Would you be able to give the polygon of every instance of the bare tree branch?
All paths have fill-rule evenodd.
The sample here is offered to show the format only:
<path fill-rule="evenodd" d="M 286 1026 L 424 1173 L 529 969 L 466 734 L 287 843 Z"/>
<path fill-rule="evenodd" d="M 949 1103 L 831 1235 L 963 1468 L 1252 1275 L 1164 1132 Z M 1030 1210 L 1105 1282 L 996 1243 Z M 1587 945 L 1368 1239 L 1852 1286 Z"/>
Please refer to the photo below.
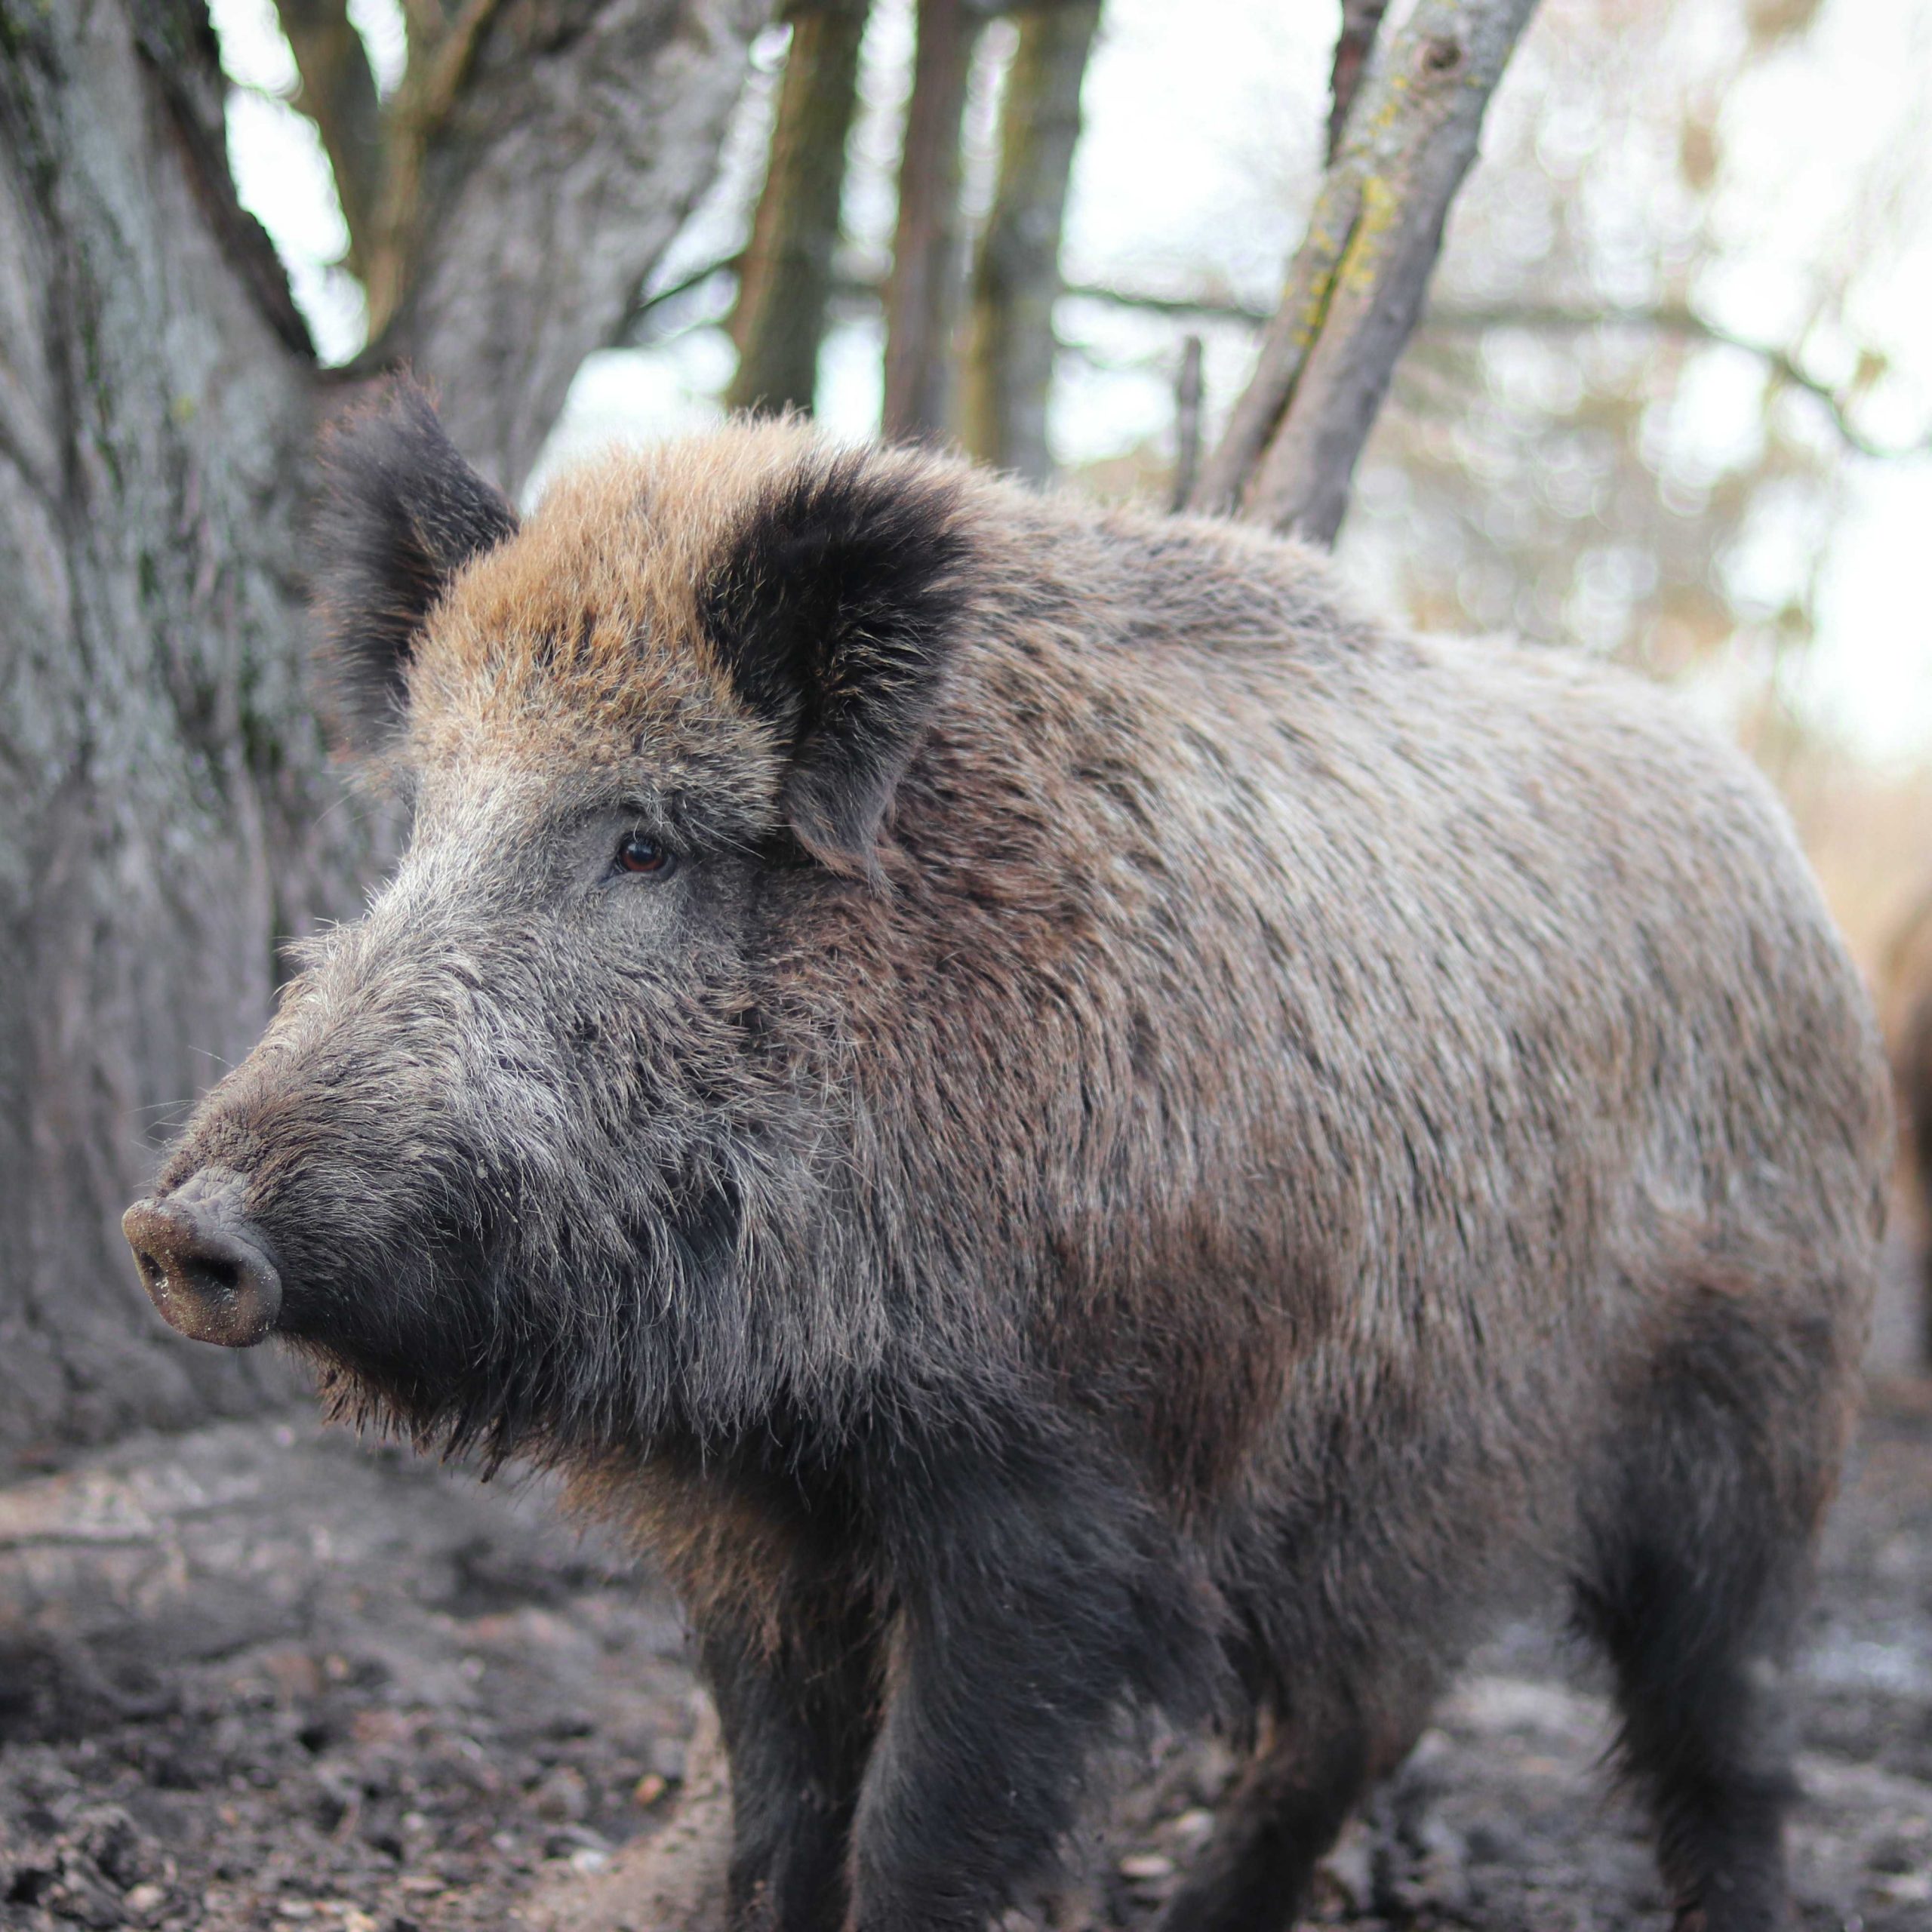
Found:
<path fill-rule="evenodd" d="M 971 455 L 1040 481 L 1051 475 L 1046 414 L 1054 365 L 1053 304 L 1060 289 L 1059 259 L 1066 194 L 1079 130 L 1081 88 L 1100 14 L 1100 0 L 1023 12 L 1002 111 L 1000 165 L 995 195 L 975 261 L 960 407 L 961 441 Z"/>
<path fill-rule="evenodd" d="M 1414 332 L 1417 337 L 1509 328 L 1582 334 L 1606 327 L 1678 334 L 1738 350 L 1760 359 L 1780 381 L 1819 401 L 1845 446 L 1864 457 L 1881 461 L 1908 460 L 1932 451 L 1932 431 L 1916 439 L 1894 443 L 1878 442 L 1857 425 L 1849 399 L 1803 368 L 1791 350 L 1723 328 L 1684 306 L 1623 307 L 1515 303 L 1478 305 L 1435 303 L 1426 307 Z M 1075 283 L 1063 285 L 1061 295 L 1181 320 L 1224 321 L 1259 329 L 1272 319 L 1267 312 L 1229 297 L 1210 294 L 1174 294 L 1123 288 L 1109 285 Z M 640 315 L 736 267 L 737 257 L 731 256 L 707 264 L 638 305 Z M 833 294 L 863 300 L 878 299 L 881 291 L 877 281 L 835 278 Z"/>
<path fill-rule="evenodd" d="M 859 60 L 869 0 L 818 0 L 791 8 L 792 32 L 767 170 L 749 243 L 740 260 L 740 291 L 731 327 L 740 359 L 724 398 L 730 408 L 811 409 L 839 226 L 847 143 L 857 103 Z"/>
<path fill-rule="evenodd" d="M 1850 402 L 1832 386 L 1804 369 L 1791 351 L 1725 329 L 1683 305 L 1633 308 L 1567 307 L 1559 304 L 1503 304 L 1488 306 L 1434 305 L 1423 318 L 1422 329 L 1478 331 L 1501 327 L 1580 333 L 1604 328 L 1623 328 L 1679 335 L 1741 351 L 1762 361 L 1778 382 L 1812 397 L 1824 407 L 1839 438 L 1857 454 L 1878 460 L 1895 460 L 1932 452 L 1932 430 L 1912 442 L 1884 445 L 1872 439 L 1852 420 Z"/>
<path fill-rule="evenodd" d="M 884 297 L 886 331 L 881 432 L 888 439 L 912 439 L 943 433 L 949 417 L 951 338 L 963 282 L 960 198 L 961 131 L 971 49 L 983 17 L 966 0 L 919 0 L 914 75 L 903 140 L 892 268 Z"/>
<path fill-rule="evenodd" d="M 616 347 L 638 347 L 676 337 L 689 327 L 700 326 L 727 318 L 737 301 L 734 288 L 727 306 L 718 315 L 707 315 L 663 330 L 653 319 L 659 311 L 721 275 L 737 276 L 743 257 L 741 253 L 716 260 L 678 277 L 675 281 L 660 288 L 645 288 L 638 291 L 611 346 Z M 832 293 L 839 292 L 839 285 L 835 277 Z"/>
<path fill-rule="evenodd" d="M 1419 0 L 1399 29 L 1378 44 L 1358 93 L 1336 163 L 1327 171 L 1254 377 L 1201 478 L 1194 508 L 1239 511 L 1252 519 L 1327 543 L 1340 524 L 1356 460 L 1421 307 L 1452 198 L 1475 155 L 1484 110 L 1535 0 Z"/>
<path fill-rule="evenodd" d="M 1760 359 L 1781 382 L 1812 397 L 1823 405 L 1838 435 L 1849 449 L 1878 461 L 1908 459 L 1932 451 L 1932 431 L 1915 440 L 1890 444 L 1878 442 L 1857 426 L 1850 401 L 1829 383 L 1806 371 L 1791 350 L 1723 328 L 1684 306 L 1619 307 L 1526 303 L 1472 305 L 1439 303 L 1429 303 L 1416 326 L 1418 337 L 1451 331 L 1472 333 L 1500 328 L 1580 333 L 1608 327 L 1678 334 L 1736 349 Z M 1233 300 L 1210 294 L 1171 294 L 1097 285 L 1068 285 L 1064 294 L 1178 318 L 1203 318 L 1259 327 L 1270 319 L 1265 313 Z"/>
<path fill-rule="evenodd" d="M 293 104 L 315 124 L 331 165 L 350 239 L 346 265 L 359 278 L 366 274 L 366 257 L 380 203 L 385 168 L 384 126 L 381 104 L 361 38 L 349 17 L 346 0 L 276 0 L 278 17 L 295 60 L 301 86 Z"/>
<path fill-rule="evenodd" d="M 1272 319 L 1270 312 L 1209 293 L 1174 294 L 1125 289 L 1106 284 L 1066 284 L 1060 292 L 1066 296 L 1186 319 L 1226 320 L 1259 329 Z"/>
<path fill-rule="evenodd" d="M 1337 157 L 1349 115 L 1363 72 L 1387 8 L 1388 0 L 1343 0 L 1341 26 L 1331 64 L 1331 106 L 1327 130 L 1326 159 L 1331 166 Z"/>

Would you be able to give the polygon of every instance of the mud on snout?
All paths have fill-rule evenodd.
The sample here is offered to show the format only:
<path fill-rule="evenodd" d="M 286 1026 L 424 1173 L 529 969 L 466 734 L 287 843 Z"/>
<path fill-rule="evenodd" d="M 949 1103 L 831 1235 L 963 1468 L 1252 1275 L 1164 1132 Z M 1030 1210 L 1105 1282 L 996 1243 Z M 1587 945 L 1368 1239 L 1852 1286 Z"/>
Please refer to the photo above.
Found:
<path fill-rule="evenodd" d="M 264 1236 L 248 1220 L 242 1207 L 245 1185 L 242 1177 L 219 1168 L 200 1170 L 173 1192 L 144 1199 L 128 1209 L 122 1222 L 144 1288 L 169 1326 L 192 1340 L 235 1348 L 253 1347 L 266 1338 L 281 1310 L 281 1276 Z"/>

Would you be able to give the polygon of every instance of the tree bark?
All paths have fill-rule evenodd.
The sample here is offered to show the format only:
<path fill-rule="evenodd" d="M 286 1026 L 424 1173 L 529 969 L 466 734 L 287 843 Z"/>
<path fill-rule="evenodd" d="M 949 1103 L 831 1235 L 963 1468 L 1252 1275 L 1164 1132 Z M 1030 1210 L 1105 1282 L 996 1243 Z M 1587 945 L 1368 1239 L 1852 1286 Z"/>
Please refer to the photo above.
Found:
<path fill-rule="evenodd" d="M 585 356 L 616 341 L 639 287 L 707 183 L 724 124 L 742 84 L 749 38 L 769 14 L 769 0 L 466 0 L 451 35 L 478 18 L 472 38 L 444 42 L 448 72 L 420 77 L 408 109 L 420 158 L 392 155 L 391 197 L 416 183 L 405 213 L 392 215 L 389 243 L 405 282 L 361 366 L 408 362 L 438 392 L 445 423 L 469 459 L 496 483 L 514 492 L 528 475 Z"/>
<path fill-rule="evenodd" d="M 839 231 L 847 144 L 857 105 L 859 60 L 869 0 L 815 0 L 793 7 L 792 31 L 768 166 L 751 238 L 740 266 L 740 291 L 731 328 L 740 358 L 724 398 L 730 408 L 811 411 Z"/>
<path fill-rule="evenodd" d="M 961 441 L 971 455 L 1038 481 L 1048 480 L 1053 469 L 1047 439 L 1047 411 L 1054 361 L 1054 304 L 1060 290 L 1060 254 L 1067 190 L 1080 128 L 1080 92 L 1100 14 L 1099 0 L 1082 0 L 1021 14 L 1002 112 L 1000 165 L 995 195 L 975 260 L 960 413 Z"/>
<path fill-rule="evenodd" d="M 347 820 L 321 817 L 332 792 L 298 675 L 297 594 L 291 569 L 312 423 L 312 360 L 266 238 L 235 204 L 223 159 L 223 83 L 204 14 L 189 0 L 63 6 L 0 0 L 0 293 L 8 371 L 0 395 L 0 664 L 8 694 L 0 715 L 0 1223 L 8 1230 L 0 1314 L 0 1458 L 126 1428 L 240 1410 L 289 1385 L 270 1358 L 231 1358 L 178 1343 L 144 1307 L 117 1225 L 171 1115 L 247 1048 L 266 1015 L 277 974 L 273 941 L 309 914 L 349 909 L 356 839 Z"/>
<path fill-rule="evenodd" d="M 1475 155 L 1484 110 L 1536 0 L 1419 0 L 1405 20 L 1372 54 L 1334 164 L 1326 174 L 1279 309 L 1265 334 L 1256 373 L 1201 475 L 1192 507 L 1229 512 L 1325 543 L 1332 542 L 1345 512 L 1355 465 L 1422 306 L 1453 197 Z"/>
<path fill-rule="evenodd" d="M 965 0 L 919 0 L 913 82 L 903 138 L 892 267 L 884 295 L 886 334 L 881 417 L 882 435 L 890 441 L 942 437 L 950 426 L 952 346 L 964 280 L 960 198 L 961 125 L 972 48 L 981 20 Z"/>
<path fill-rule="evenodd" d="M 223 82 L 202 0 L 0 0 L 0 1466 L 146 1425 L 176 1426 L 285 1398 L 295 1384 L 271 1354 L 235 1356 L 179 1342 L 146 1306 L 118 1228 L 121 1211 L 143 1188 L 171 1123 L 260 1033 L 278 977 L 278 943 L 322 917 L 353 915 L 371 857 L 371 834 L 329 766 L 306 692 L 300 556 L 318 406 L 331 396 L 266 237 L 237 204 L 226 162 Z M 492 215 L 455 188 L 441 187 L 420 259 L 434 284 L 414 340 L 478 448 L 515 478 L 561 397 L 573 347 L 628 297 L 559 271 L 549 287 L 562 318 L 536 311 L 531 282 L 560 251 L 587 240 L 638 261 L 705 180 L 743 61 L 751 14 L 702 0 L 651 12 L 618 0 L 591 14 L 533 0 L 514 9 L 531 98 L 520 103 L 507 67 L 513 43 L 486 45 L 453 122 L 479 171 L 503 171 L 520 154 L 558 180 L 548 205 L 536 180 Z M 638 153 L 639 100 L 663 107 L 663 128 L 649 136 L 652 207 L 635 182 L 612 183 L 600 219 L 579 219 L 596 180 Z M 527 352 L 509 355 L 494 328 L 500 309 L 530 318 Z M 522 243 L 500 223 L 540 220 L 547 205 L 565 215 Z M 571 88 L 582 85 L 581 125 L 565 126 Z M 530 148 L 546 128 L 562 143 L 546 158 Z"/>
<path fill-rule="evenodd" d="M 1331 105 L 1327 129 L 1326 160 L 1332 166 L 1338 155 L 1355 94 L 1387 8 L 1388 0 L 1343 0 L 1341 26 L 1331 63 Z"/>

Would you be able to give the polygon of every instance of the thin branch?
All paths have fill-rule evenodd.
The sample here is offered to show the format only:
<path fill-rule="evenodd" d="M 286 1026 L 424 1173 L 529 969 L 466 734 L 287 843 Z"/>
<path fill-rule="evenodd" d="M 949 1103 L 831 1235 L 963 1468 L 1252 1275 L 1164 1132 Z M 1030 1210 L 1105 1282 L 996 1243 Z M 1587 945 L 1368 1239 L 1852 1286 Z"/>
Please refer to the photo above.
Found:
<path fill-rule="evenodd" d="M 364 274 L 380 200 L 385 165 L 383 118 L 380 97 L 361 38 L 349 17 L 346 0 L 276 0 L 278 17 L 294 58 L 301 85 L 292 104 L 314 123 L 329 161 L 350 239 L 346 265 L 359 277 Z"/>
<path fill-rule="evenodd" d="M 1170 294 L 1096 284 L 1063 283 L 1058 289 L 1060 295 L 1182 318 L 1230 321 L 1258 328 L 1270 320 L 1270 312 L 1209 294 Z M 662 289 L 640 293 L 629 314 L 632 322 L 722 272 L 740 272 L 745 259 L 742 251 L 735 251 L 701 265 Z M 841 299 L 876 302 L 883 300 L 886 285 L 881 278 L 834 275 L 831 293 Z"/>
<path fill-rule="evenodd" d="M 1096 284 L 1067 284 L 1060 291 L 1066 296 L 1184 319 L 1232 321 L 1255 329 L 1266 325 L 1272 313 L 1229 298 L 1206 294 L 1171 295 Z"/>
<path fill-rule="evenodd" d="M 645 325 L 659 309 L 670 305 L 721 275 L 737 275 L 744 258 L 740 252 L 707 263 L 660 289 L 642 289 L 635 295 L 616 334 L 612 347 L 636 348 L 667 338 Z M 723 319 L 721 316 L 707 315 L 700 319 L 704 324 Z M 669 331 L 669 335 L 681 334 L 685 325 Z"/>
<path fill-rule="evenodd" d="M 1612 307 L 1529 303 L 1478 305 L 1436 303 L 1426 307 L 1414 331 L 1417 337 L 1514 328 L 1543 331 L 1582 333 L 1607 327 L 1678 334 L 1735 349 L 1758 358 L 1781 381 L 1819 401 L 1845 446 L 1861 456 L 1881 461 L 1909 460 L 1932 452 L 1932 430 L 1915 441 L 1888 445 L 1875 442 L 1850 420 L 1850 404 L 1827 383 L 1805 371 L 1789 350 L 1726 330 L 1684 306 Z M 1208 294 L 1170 294 L 1080 282 L 1063 285 L 1061 295 L 1180 320 L 1208 320 L 1259 329 L 1272 319 L 1267 312 L 1234 299 Z M 691 272 L 675 284 L 639 300 L 632 321 L 738 265 L 736 255 L 719 258 Z M 882 285 L 875 279 L 835 278 L 832 294 L 846 300 L 878 300 Z"/>
<path fill-rule="evenodd" d="M 1198 334 L 1186 336 L 1176 383 L 1176 462 L 1170 506 L 1177 512 L 1184 508 L 1193 490 L 1198 469 L 1201 443 L 1201 422 L 1204 398 L 1203 343 Z"/>
<path fill-rule="evenodd" d="M 1417 326 L 1417 335 L 1454 331 L 1473 333 L 1501 328 L 1583 333 L 1601 328 L 1620 328 L 1681 335 L 1738 350 L 1761 360 L 1778 380 L 1821 402 L 1843 442 L 1857 454 L 1880 461 L 1909 459 L 1932 451 L 1932 430 L 1916 441 L 1892 445 L 1877 443 L 1857 426 L 1850 417 L 1850 404 L 1828 383 L 1807 371 L 1788 349 L 1727 330 L 1681 305 L 1644 307 L 1612 307 L 1539 303 L 1463 304 L 1436 303 L 1426 309 Z M 1171 295 L 1097 285 L 1069 285 L 1065 294 L 1177 318 L 1205 318 L 1259 327 L 1269 320 L 1265 313 L 1230 299 L 1208 295 Z"/>
<path fill-rule="evenodd" d="M 1278 530 L 1297 529 L 1317 542 L 1331 542 L 1345 512 L 1355 466 L 1401 350 L 1420 312 L 1451 203 L 1475 155 L 1484 109 L 1535 0 L 1417 0 L 1397 30 L 1379 40 L 1355 100 L 1336 162 L 1327 171 L 1278 311 L 1266 334 L 1256 372 L 1199 481 L 1195 508 L 1235 510 Z"/>
<path fill-rule="evenodd" d="M 1511 327 L 1540 331 L 1583 332 L 1601 328 L 1625 328 L 1675 334 L 1736 349 L 1760 360 L 1778 381 L 1812 397 L 1824 407 L 1840 438 L 1857 454 L 1878 460 L 1897 460 L 1932 453 L 1932 431 L 1915 441 L 1890 445 L 1874 441 L 1850 418 L 1849 402 L 1828 383 L 1804 370 L 1789 350 L 1736 334 L 1681 304 L 1641 308 L 1567 307 L 1561 304 L 1531 304 L 1484 306 L 1438 306 L 1426 312 L 1422 326 L 1427 329 L 1474 331 Z"/>

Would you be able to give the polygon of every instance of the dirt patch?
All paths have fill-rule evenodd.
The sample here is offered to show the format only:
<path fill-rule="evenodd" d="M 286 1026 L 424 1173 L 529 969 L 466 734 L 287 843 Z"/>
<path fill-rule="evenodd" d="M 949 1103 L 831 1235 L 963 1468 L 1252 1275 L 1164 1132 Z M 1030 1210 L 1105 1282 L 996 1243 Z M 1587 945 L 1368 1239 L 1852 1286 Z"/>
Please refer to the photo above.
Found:
<path fill-rule="evenodd" d="M 302 1419 L 127 1445 L 60 1475 L 0 1490 L 0 1926 L 423 1931 L 525 1925 L 550 1932 L 651 1932 L 700 1919 L 727 1804 L 675 1607 L 638 1565 L 561 1524 L 543 1487 L 485 1487 Z M 1552 1639 L 1528 1627 L 1509 1629 L 1475 1657 L 1414 1759 L 1327 1862 L 1315 1920 L 1358 1927 L 1485 1927 L 1500 1932 L 1662 1932 L 1667 1922 L 1641 1823 L 1599 1774 L 1608 1733 L 1602 1699 Z M 1831 1536 L 1804 1663 L 1804 1804 L 1793 1846 L 1801 1924 L 1810 1932 L 1927 1932 L 1932 1926 L 1932 1386 L 1898 1382 L 1878 1391 Z M 1228 1764 L 1214 1746 L 1167 1739 L 1125 1767 L 1114 1804 L 1081 1847 L 1080 1881 L 1025 1916 L 1062 1925 L 1145 1924 L 1211 1826 Z"/>

